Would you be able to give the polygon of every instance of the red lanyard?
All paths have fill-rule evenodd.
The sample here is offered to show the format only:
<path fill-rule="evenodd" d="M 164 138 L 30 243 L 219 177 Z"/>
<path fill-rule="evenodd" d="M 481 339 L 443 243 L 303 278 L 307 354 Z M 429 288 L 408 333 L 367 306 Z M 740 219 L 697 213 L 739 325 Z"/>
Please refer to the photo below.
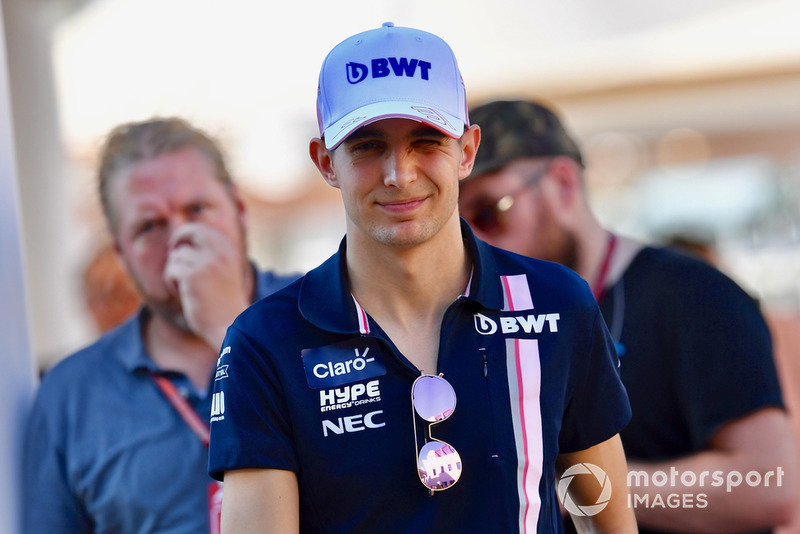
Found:
<path fill-rule="evenodd" d="M 209 447 L 210 435 L 210 431 L 208 426 L 178 391 L 169 379 L 152 371 L 151 377 L 166 398 L 190 428 L 206 447 Z"/>
<path fill-rule="evenodd" d="M 616 234 L 610 234 L 606 253 L 599 272 L 594 284 L 592 284 L 592 290 L 596 300 L 599 304 L 604 295 L 606 287 L 605 281 L 610 265 L 613 254 L 617 241 Z"/>

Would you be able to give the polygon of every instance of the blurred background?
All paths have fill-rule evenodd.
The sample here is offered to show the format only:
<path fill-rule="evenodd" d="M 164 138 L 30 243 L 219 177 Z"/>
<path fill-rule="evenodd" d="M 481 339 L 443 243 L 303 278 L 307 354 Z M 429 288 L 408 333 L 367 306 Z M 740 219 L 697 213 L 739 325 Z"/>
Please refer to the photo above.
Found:
<path fill-rule="evenodd" d="M 718 264 L 758 298 L 773 317 L 794 316 L 800 309 L 800 81 L 800 2 L 783 0 L 674 0 L 643 3 L 633 0 L 494 1 L 448 1 L 306 2 L 277 8 L 247 0 L 5 0 L 4 7 L 13 122 L 16 143 L 32 347 L 38 368 L 45 369 L 113 323 L 117 313 L 110 309 L 93 316 L 93 307 L 111 301 L 124 313 L 136 302 L 135 294 L 125 298 L 125 277 L 118 277 L 114 255 L 104 255 L 107 239 L 94 192 L 95 157 L 104 134 L 117 123 L 160 115 L 182 115 L 222 138 L 251 211 L 251 252 L 260 264 L 287 271 L 312 268 L 334 251 L 345 228 L 337 192 L 323 183 L 307 156 L 307 141 L 316 134 L 315 99 L 317 71 L 328 50 L 352 33 L 379 26 L 385 20 L 434 32 L 450 43 L 459 59 L 471 104 L 507 97 L 538 97 L 556 107 L 586 150 L 593 203 L 600 216 L 618 231 L 651 240 L 679 240 L 711 249 Z"/>
<path fill-rule="evenodd" d="M 798 382 L 800 375 L 800 34 L 800 3 L 795 0 L 492 0 L 408 0 L 271 2 L 200 0 L 2 0 L 11 120 L 15 150 L 25 301 L 33 365 L 39 373 L 110 326 L 137 302 L 108 247 L 94 188 L 95 155 L 105 133 L 118 123 L 164 115 L 182 115 L 222 139 L 249 207 L 251 253 L 261 265 L 282 271 L 307 270 L 335 251 L 345 229 L 338 193 L 321 181 L 307 155 L 307 141 L 317 134 L 315 103 L 318 70 L 328 50 L 348 36 L 389 21 L 434 32 L 450 43 L 459 60 L 471 105 L 498 98 L 538 98 L 556 107 L 585 150 L 592 200 L 602 219 L 619 232 L 654 241 L 674 241 L 698 248 L 760 301 L 775 335 L 783 380 Z M 792 404 L 798 406 L 797 388 L 786 390 Z"/>
<path fill-rule="evenodd" d="M 588 179 L 597 213 L 618 231 L 653 240 L 679 239 L 712 248 L 719 265 L 761 301 L 768 312 L 780 317 L 797 315 L 800 308 L 800 56 L 800 3 L 793 0 L 617 0 L 595 1 L 469 0 L 452 1 L 400 0 L 283 3 L 279 9 L 268 3 L 238 0 L 3 0 L 14 132 L 16 140 L 32 349 L 41 370 L 93 338 L 106 324 L 98 324 L 91 311 L 116 284 L 106 280 L 116 267 L 114 256 L 102 257 L 106 236 L 94 191 L 95 156 L 104 134 L 117 123 L 160 115 L 182 115 L 222 138 L 250 208 L 252 253 L 261 265 L 286 271 L 312 268 L 334 251 L 345 228 L 337 192 L 323 183 L 307 156 L 307 141 L 317 134 L 315 103 L 318 69 L 328 50 L 347 36 L 389 21 L 438 33 L 452 46 L 459 60 L 471 104 L 502 97 L 538 97 L 555 106 L 583 145 L 588 161 Z M 113 299 L 124 314 L 127 301 Z M 100 315 L 113 323 L 112 311 Z"/>

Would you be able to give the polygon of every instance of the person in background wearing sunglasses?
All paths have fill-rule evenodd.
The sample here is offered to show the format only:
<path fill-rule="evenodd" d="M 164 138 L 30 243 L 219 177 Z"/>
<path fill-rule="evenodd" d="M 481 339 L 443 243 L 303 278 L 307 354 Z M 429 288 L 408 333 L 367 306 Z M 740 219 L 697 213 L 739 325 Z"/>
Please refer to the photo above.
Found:
<path fill-rule="evenodd" d="M 471 120 L 482 128 L 482 142 L 471 176 L 460 183 L 460 211 L 481 239 L 521 254 L 557 262 L 572 268 L 590 284 L 617 345 L 621 376 L 630 396 L 633 418 L 620 434 L 628 459 L 633 507 L 642 532 L 739 532 L 773 528 L 790 519 L 796 496 L 796 452 L 773 359 L 770 333 L 754 300 L 726 276 L 705 262 L 661 247 L 647 246 L 606 230 L 591 211 L 586 193 L 581 152 L 554 112 L 537 102 L 498 100 L 470 109 Z M 659 473 L 670 475 L 666 484 L 643 483 L 659 479 Z M 738 476 L 751 478 L 734 487 Z"/>
<path fill-rule="evenodd" d="M 480 141 L 480 128 L 469 125 L 464 85 L 451 48 L 431 33 L 389 24 L 353 36 L 336 45 L 324 61 L 319 78 L 317 107 L 321 136 L 310 141 L 310 155 L 326 182 L 341 191 L 346 217 L 346 233 L 337 254 L 293 284 L 244 312 L 228 330 L 219 362 L 211 421 L 210 474 L 224 482 L 222 533 L 311 532 L 347 533 L 360 532 L 562 532 L 557 495 L 558 469 L 570 473 L 558 487 L 569 503 L 601 532 L 635 533 L 635 517 L 627 506 L 626 465 L 618 434 L 630 417 L 627 396 L 619 378 L 612 340 L 587 284 L 565 267 L 495 249 L 476 239 L 457 213 L 458 182 L 470 173 Z"/>

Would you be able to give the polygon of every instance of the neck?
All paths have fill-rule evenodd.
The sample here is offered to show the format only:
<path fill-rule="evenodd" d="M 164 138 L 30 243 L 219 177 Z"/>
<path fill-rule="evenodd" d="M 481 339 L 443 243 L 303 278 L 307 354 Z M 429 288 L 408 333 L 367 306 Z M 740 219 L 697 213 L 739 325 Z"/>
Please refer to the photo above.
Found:
<path fill-rule="evenodd" d="M 592 290 L 595 291 L 595 286 L 601 273 L 602 267 L 606 259 L 609 243 L 609 232 L 599 224 L 596 220 L 592 218 L 591 222 L 587 222 L 581 226 L 582 230 L 577 234 L 578 244 L 578 248 L 576 272 L 592 286 Z"/>
<path fill-rule="evenodd" d="M 208 387 L 210 378 L 217 360 L 217 350 L 211 347 L 201 338 L 188 331 L 175 327 L 156 315 L 151 315 L 145 327 L 144 340 L 146 350 L 159 369 L 180 372 L 186 376 L 198 390 L 204 390 Z"/>
<path fill-rule="evenodd" d="M 422 244 L 409 247 L 375 246 L 374 241 L 365 246 L 363 240 L 351 239 L 348 232 L 347 255 L 347 266 L 352 292 L 365 308 L 373 309 L 394 310 L 395 314 L 402 315 L 402 307 L 411 307 L 414 314 L 420 314 L 420 308 L 437 307 L 436 302 L 445 301 L 448 305 L 465 289 L 469 277 L 470 265 L 457 219 L 455 224 L 449 224 L 431 239 Z"/>
<path fill-rule="evenodd" d="M 577 273 L 589 283 L 595 296 L 602 296 L 603 290 L 614 284 L 622 275 L 638 252 L 642 248 L 641 244 L 633 240 L 616 235 L 612 251 L 610 249 L 612 233 L 601 226 L 594 218 L 593 223 L 587 226 L 588 230 L 580 236 L 580 244 Z"/>
<path fill-rule="evenodd" d="M 357 238 L 352 240 L 348 231 L 347 265 L 351 291 L 362 307 L 382 328 L 406 357 L 420 369 L 435 373 L 441 322 L 446 310 L 466 288 L 471 270 L 471 264 L 462 238 L 457 216 L 439 232 L 425 243 L 409 247 L 376 246 L 375 242 Z"/>

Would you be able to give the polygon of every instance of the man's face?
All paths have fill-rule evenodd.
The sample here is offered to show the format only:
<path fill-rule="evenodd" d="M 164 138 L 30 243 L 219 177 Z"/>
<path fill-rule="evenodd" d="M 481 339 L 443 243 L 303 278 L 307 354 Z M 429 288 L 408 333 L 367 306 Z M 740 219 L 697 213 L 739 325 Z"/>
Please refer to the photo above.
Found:
<path fill-rule="evenodd" d="M 171 238 L 176 230 L 189 223 L 204 225 L 222 233 L 240 250 L 243 263 L 247 262 L 243 205 L 231 190 L 217 179 L 207 158 L 195 148 L 186 148 L 148 160 L 141 161 L 111 177 L 110 194 L 117 217 L 116 226 L 113 230 L 116 244 L 122 260 L 149 308 L 175 326 L 184 328 L 181 303 L 175 284 L 165 280 L 164 271 L 170 253 L 178 247 L 192 245 L 185 242 L 172 243 Z"/>
<path fill-rule="evenodd" d="M 466 174 L 462 164 L 464 157 L 461 143 L 422 123 L 405 119 L 386 119 L 370 124 L 355 131 L 333 152 L 331 158 L 334 177 L 328 181 L 341 190 L 348 221 L 348 238 L 366 237 L 388 246 L 410 247 L 425 242 L 438 233 L 448 220 L 457 216 L 458 180 Z"/>
<path fill-rule="evenodd" d="M 465 218 L 477 236 L 493 245 L 528 256 L 557 262 L 575 268 L 576 239 L 570 230 L 565 226 L 553 200 L 554 189 L 549 181 L 549 158 L 527 158 L 513 161 L 495 172 L 474 176 L 460 184 L 459 209 L 461 216 Z"/>

